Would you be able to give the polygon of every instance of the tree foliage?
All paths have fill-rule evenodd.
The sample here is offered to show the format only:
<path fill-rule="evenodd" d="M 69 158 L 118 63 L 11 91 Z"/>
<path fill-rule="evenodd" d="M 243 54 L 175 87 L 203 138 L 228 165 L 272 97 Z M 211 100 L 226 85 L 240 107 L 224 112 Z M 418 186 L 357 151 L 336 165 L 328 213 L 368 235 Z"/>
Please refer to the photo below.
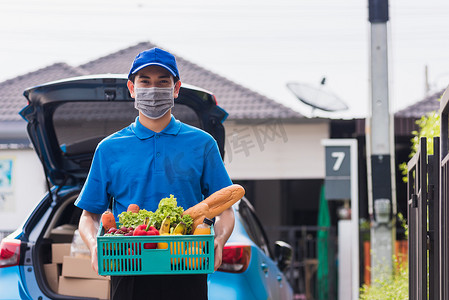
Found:
<path fill-rule="evenodd" d="M 411 133 L 415 136 L 411 140 L 411 152 L 409 156 L 411 158 L 417 151 L 419 146 L 419 142 L 422 137 L 426 137 L 427 145 L 427 152 L 429 155 L 433 154 L 433 138 L 440 135 L 440 117 L 438 112 L 433 111 L 423 116 L 418 120 L 416 122 L 419 127 L 419 131 L 414 131 Z M 403 176 L 403 181 L 407 183 L 407 162 L 403 162 L 399 167 Z"/>

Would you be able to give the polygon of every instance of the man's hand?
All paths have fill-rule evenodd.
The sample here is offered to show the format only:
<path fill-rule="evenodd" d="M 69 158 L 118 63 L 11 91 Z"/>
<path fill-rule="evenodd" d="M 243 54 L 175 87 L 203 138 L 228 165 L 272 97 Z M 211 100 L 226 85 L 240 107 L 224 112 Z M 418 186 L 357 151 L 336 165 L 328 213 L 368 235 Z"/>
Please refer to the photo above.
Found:
<path fill-rule="evenodd" d="M 214 226 L 215 235 L 214 246 L 214 256 L 215 254 L 214 263 L 214 269 L 215 271 L 221 266 L 222 262 L 222 256 L 223 248 L 226 242 L 229 238 L 232 233 L 235 224 L 234 213 L 232 207 L 224 211 L 219 215 L 216 218 Z"/>
<path fill-rule="evenodd" d="M 91 250 L 90 248 L 91 254 L 91 265 L 94 271 L 98 274 L 98 263 L 97 248 L 97 244 L 95 244 Z"/>
<path fill-rule="evenodd" d="M 79 231 L 82 239 L 89 249 L 91 254 L 91 264 L 96 273 L 98 273 L 98 268 L 97 247 L 97 241 L 96 237 L 98 230 L 99 225 L 99 221 L 101 217 L 101 215 L 88 212 L 88 211 L 84 210 L 80 218 L 79 227 Z"/>
<path fill-rule="evenodd" d="M 215 239 L 214 242 L 214 269 L 216 272 L 221 265 L 222 263 L 222 254 L 224 245 L 223 243 L 218 241 L 218 239 Z"/>

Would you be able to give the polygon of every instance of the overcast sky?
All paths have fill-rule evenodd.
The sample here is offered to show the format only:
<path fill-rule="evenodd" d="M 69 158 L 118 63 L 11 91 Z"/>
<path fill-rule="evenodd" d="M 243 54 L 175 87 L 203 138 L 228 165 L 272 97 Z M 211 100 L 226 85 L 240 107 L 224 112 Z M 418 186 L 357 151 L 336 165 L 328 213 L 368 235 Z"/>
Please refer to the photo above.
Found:
<path fill-rule="evenodd" d="M 351 108 L 347 115 L 364 117 L 368 112 L 369 98 L 369 61 L 370 25 L 368 21 L 368 0 L 262 0 L 254 1 L 232 0 L 222 1 L 200 0 L 141 1 L 135 0 L 17 0 L 11 1 L 0 0 L 0 82 L 58 62 L 64 62 L 75 66 L 144 41 L 150 41 L 184 58 L 306 114 L 310 114 L 310 109 L 300 104 L 286 86 L 287 82 L 299 82 L 318 86 L 322 77 L 326 77 L 326 88 L 340 97 Z M 449 0 L 397 0 L 390 2 L 389 42 L 390 80 L 390 100 L 392 111 L 396 111 L 422 99 L 425 95 L 425 66 L 428 65 L 428 75 L 431 92 L 443 89 L 449 84 Z"/>

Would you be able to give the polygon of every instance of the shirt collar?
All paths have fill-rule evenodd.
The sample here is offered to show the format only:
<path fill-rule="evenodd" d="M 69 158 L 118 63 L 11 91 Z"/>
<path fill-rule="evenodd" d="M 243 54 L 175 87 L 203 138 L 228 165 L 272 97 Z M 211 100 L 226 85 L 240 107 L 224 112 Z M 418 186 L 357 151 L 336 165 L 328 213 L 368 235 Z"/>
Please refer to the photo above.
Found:
<path fill-rule="evenodd" d="M 131 124 L 131 129 L 136 136 L 140 139 L 147 139 L 152 137 L 157 133 L 147 128 L 140 123 L 139 118 L 140 117 L 136 117 L 135 123 Z M 173 135 L 177 135 L 179 132 L 181 128 L 181 123 L 180 121 L 175 119 L 172 115 L 169 123 L 166 128 L 165 128 L 158 134 Z"/>

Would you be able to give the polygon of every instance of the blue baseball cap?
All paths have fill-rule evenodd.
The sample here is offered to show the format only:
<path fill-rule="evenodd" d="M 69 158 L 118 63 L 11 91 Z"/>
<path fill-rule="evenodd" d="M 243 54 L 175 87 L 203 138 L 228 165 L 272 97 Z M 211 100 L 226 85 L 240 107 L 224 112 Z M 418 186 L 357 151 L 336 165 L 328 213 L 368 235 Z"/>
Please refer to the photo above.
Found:
<path fill-rule="evenodd" d="M 135 58 L 131 67 L 128 77 L 129 78 L 134 74 L 135 74 L 140 70 L 151 65 L 157 65 L 162 67 L 168 70 L 175 78 L 179 80 L 180 78 L 175 57 L 170 53 L 159 48 L 151 48 L 153 49 L 146 50 L 138 54 Z"/>

